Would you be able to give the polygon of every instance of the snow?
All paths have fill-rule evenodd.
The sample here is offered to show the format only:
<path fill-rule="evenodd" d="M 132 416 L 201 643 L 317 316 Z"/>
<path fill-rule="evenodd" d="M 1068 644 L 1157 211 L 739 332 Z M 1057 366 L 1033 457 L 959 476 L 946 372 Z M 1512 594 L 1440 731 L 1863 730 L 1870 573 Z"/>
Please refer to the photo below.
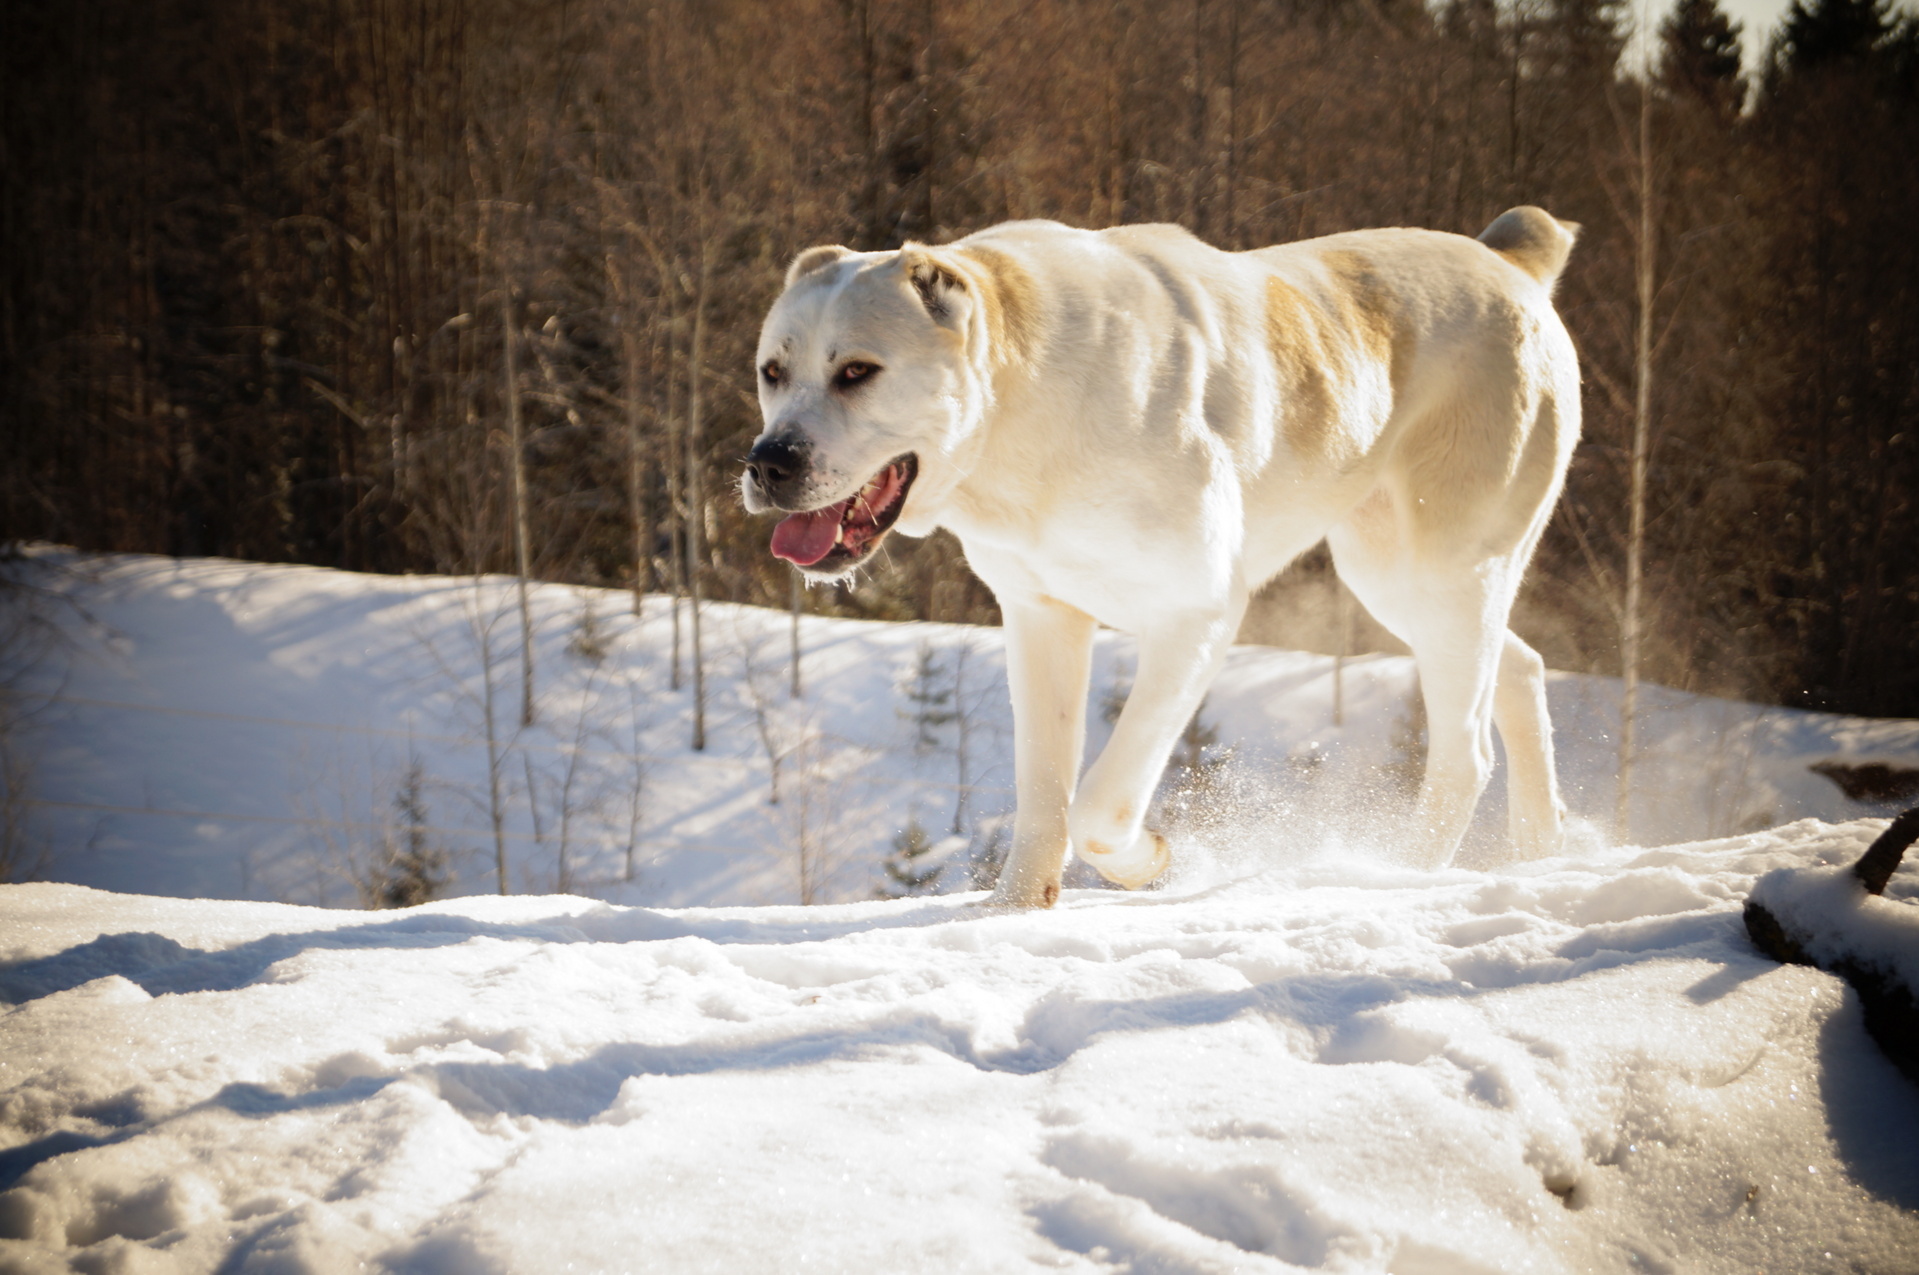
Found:
<path fill-rule="evenodd" d="M 1196 888 L 1134 894 L 1071 889 L 1051 913 L 994 913 L 974 894 L 827 906 L 642 909 L 565 896 L 472 897 L 389 914 L 122 895 L 59 883 L 0 888 L 0 1125 L 0 1270 L 535 1272 L 577 1270 L 1569 1272 L 1919 1270 L 1919 1096 L 1865 1038 L 1855 997 L 1832 975 L 1761 959 L 1744 938 L 1738 907 L 1760 873 L 1849 864 L 1880 826 L 1868 819 L 1834 827 L 1812 821 L 1725 840 L 1421 874 L 1354 852 Z M 1905 867 L 1882 906 L 1913 908 L 1919 870 Z"/>
<path fill-rule="evenodd" d="M 0 887 L 0 1273 L 725 1271 L 988 1272 L 1919 1272 L 1919 1095 L 1866 1037 L 1856 994 L 1831 973 L 1761 958 L 1739 912 L 1757 880 L 1825 891 L 1884 825 L 1807 765 L 1836 758 L 1919 765 L 1919 725 L 1797 713 L 1650 690 L 1634 826 L 1645 846 L 1615 846 L 1582 822 L 1559 858 L 1513 863 L 1497 849 L 1498 793 L 1457 867 L 1430 873 L 1403 866 L 1377 812 L 1409 731 L 1406 660 L 1348 660 L 1337 726 L 1329 658 L 1237 649 L 1205 715 L 1235 759 L 1178 832 L 1176 872 L 1152 892 L 1069 887 L 1051 912 L 995 912 L 966 877 L 1010 802 L 1003 669 L 990 631 L 806 619 L 803 698 L 785 695 L 785 616 L 713 605 L 708 750 L 688 749 L 689 695 L 669 688 L 670 612 L 657 598 L 636 623 L 617 594 L 537 588 L 539 723 L 517 726 L 517 628 L 507 583 L 36 551 L 71 646 L 33 673 L 34 828 L 54 846 L 49 882 Z M 386 913 L 301 905 L 351 902 L 409 757 L 426 768 L 434 838 L 456 853 L 454 898 Z M 1568 797 L 1589 818 L 1610 811 L 1614 683 L 1556 674 L 1551 699 Z M 822 897 L 865 899 L 895 829 L 918 816 L 944 869 L 939 896 L 798 906 L 802 815 Z M 905 692 L 927 644 L 950 664 L 967 643 L 965 833 L 946 833 L 962 788 L 954 722 L 922 749 Z M 1882 898 L 1833 905 L 1830 922 L 1907 970 L 1919 957 L 1919 863 L 1904 865 Z M 483 649 L 492 650 L 512 897 L 494 894 L 483 734 Z M 1094 700 L 1126 684 L 1131 645 L 1101 634 Z M 764 739 L 784 754 L 777 806 Z"/>
<path fill-rule="evenodd" d="M 870 897 L 896 831 L 914 817 L 939 841 L 963 799 L 965 847 L 943 846 L 941 889 L 961 889 L 1012 805 L 1010 715 L 997 630 L 803 618 L 803 697 L 788 695 L 788 620 L 783 614 L 717 603 L 705 608 L 708 748 L 690 750 L 691 690 L 671 688 L 672 607 L 655 596 L 636 623 L 627 594 L 557 585 L 535 586 L 537 723 L 519 727 L 518 625 L 510 580 L 360 575 L 316 568 L 120 555 L 93 558 L 41 547 L 26 563 L 29 578 L 66 601 L 50 608 L 69 642 L 31 676 L 34 836 L 53 849 L 49 878 L 126 892 L 354 906 L 376 845 L 395 832 L 394 797 L 410 757 L 422 763 L 432 840 L 452 855 L 453 895 L 496 892 L 481 670 L 490 654 L 509 890 L 574 892 L 644 906 L 785 903 L 801 898 L 795 848 L 806 826 L 814 901 Z M 1381 767 L 1406 764 L 1414 680 L 1410 659 L 1371 655 L 1344 662 L 1342 723 L 1334 724 L 1335 661 L 1326 656 L 1243 646 L 1233 651 L 1203 713 L 1235 760 L 1225 771 L 1226 799 L 1175 831 L 1176 855 L 1189 878 L 1230 879 L 1353 836 L 1351 811 L 1378 809 Z M 1895 813 L 1891 804 L 1852 800 L 1810 765 L 1841 759 L 1919 769 L 1919 723 L 1798 712 L 1643 687 L 1633 837 L 1646 845 L 1722 836 L 1811 816 L 1831 821 Z M 1619 688 L 1615 680 L 1554 673 L 1549 688 L 1561 777 L 1575 814 L 1606 824 L 1612 817 Z M 960 774 L 957 722 L 935 729 L 936 747 L 921 747 L 908 693 L 923 648 L 948 679 L 963 649 L 964 679 L 946 706 L 967 710 L 967 766 Z M 1099 709 L 1130 683 L 1134 647 L 1122 634 L 1099 634 L 1088 728 L 1095 749 L 1111 728 Z M 1503 767 L 1460 861 L 1483 867 L 1501 856 Z M 781 756 L 782 803 L 769 805 L 768 745 Z"/>

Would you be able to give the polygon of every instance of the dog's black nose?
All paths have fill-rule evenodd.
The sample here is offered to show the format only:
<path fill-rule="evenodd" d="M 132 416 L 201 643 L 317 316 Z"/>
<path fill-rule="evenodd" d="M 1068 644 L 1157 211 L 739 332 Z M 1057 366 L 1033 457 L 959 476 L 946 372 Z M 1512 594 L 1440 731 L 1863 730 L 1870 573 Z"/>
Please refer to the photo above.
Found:
<path fill-rule="evenodd" d="M 805 450 L 783 437 L 761 439 L 750 452 L 745 463 L 761 492 L 771 497 L 804 475 L 809 465 Z"/>

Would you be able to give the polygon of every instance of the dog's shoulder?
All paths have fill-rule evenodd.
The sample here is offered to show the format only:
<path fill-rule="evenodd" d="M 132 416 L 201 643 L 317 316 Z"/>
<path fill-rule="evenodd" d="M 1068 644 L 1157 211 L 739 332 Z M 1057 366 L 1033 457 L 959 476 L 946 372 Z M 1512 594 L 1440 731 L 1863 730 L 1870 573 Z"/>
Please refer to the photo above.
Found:
<path fill-rule="evenodd" d="M 1047 220 L 1022 220 L 998 224 L 953 242 L 949 247 L 974 258 L 987 258 L 997 254 L 1009 254 L 1024 261 L 1034 272 L 1083 281 L 1113 272 L 1122 262 L 1180 264 L 1204 270 L 1228 257 L 1179 225 L 1158 223 L 1131 224 L 1095 230 L 1082 229 Z"/>

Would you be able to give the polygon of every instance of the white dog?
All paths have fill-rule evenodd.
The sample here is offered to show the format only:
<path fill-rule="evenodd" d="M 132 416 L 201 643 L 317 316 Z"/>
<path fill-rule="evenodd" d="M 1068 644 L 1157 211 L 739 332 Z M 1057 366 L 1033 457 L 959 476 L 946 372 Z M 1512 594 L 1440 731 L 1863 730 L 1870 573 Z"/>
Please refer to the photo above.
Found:
<path fill-rule="evenodd" d="M 1110 880 L 1137 888 L 1166 868 L 1167 842 L 1142 822 L 1174 741 L 1199 704 L 1237 631 L 1250 593 L 1323 537 L 1352 593 L 1415 653 L 1426 703 L 1430 750 L 1412 838 L 1428 863 L 1448 863 L 1490 777 L 1495 722 L 1508 752 L 1512 838 L 1530 854 L 1557 846 L 1564 810 L 1557 789 L 1540 656 L 1506 627 L 1517 589 L 1562 484 L 1580 425 L 1576 354 L 1549 296 L 1577 229 L 1524 206 L 1501 215 L 1477 239 L 1405 228 L 1357 232 L 1241 253 L 1220 252 L 1172 225 L 1085 231 L 1046 222 L 1006 223 L 945 246 L 870 253 L 815 247 L 795 259 L 759 339 L 757 376 L 764 423 L 741 482 L 749 511 L 791 511 L 773 533 L 772 552 L 824 580 L 863 563 L 891 528 L 916 537 L 947 526 L 1003 609 L 1016 731 L 1017 830 L 996 899 L 1021 907 L 1054 903 L 1069 846 Z M 1108 745 L 1079 782 L 1092 637 L 1098 622 L 1138 637 L 1136 681 Z"/>

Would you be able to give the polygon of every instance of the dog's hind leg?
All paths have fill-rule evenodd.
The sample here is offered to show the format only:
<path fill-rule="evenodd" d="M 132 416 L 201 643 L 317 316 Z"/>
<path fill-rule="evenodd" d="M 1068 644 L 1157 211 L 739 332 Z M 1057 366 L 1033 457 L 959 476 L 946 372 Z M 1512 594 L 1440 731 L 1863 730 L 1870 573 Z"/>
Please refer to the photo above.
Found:
<path fill-rule="evenodd" d="M 1361 603 L 1413 650 L 1427 715 L 1428 755 L 1412 826 L 1414 859 L 1428 867 L 1450 864 L 1494 768 L 1493 730 L 1496 723 L 1508 757 L 1510 822 L 1516 846 L 1529 855 L 1548 853 L 1557 845 L 1561 817 L 1544 692 L 1544 666 L 1538 654 L 1505 627 L 1524 558 L 1499 560 L 1445 570 L 1382 563 L 1335 536 L 1335 555 L 1340 573 Z"/>
<path fill-rule="evenodd" d="M 1560 846 L 1565 810 L 1557 784 L 1551 727 L 1547 709 L 1543 660 L 1533 648 L 1509 631 L 1505 634 L 1494 701 L 1494 719 L 1507 756 L 1509 826 L 1514 847 L 1527 858 L 1554 854 Z"/>
<path fill-rule="evenodd" d="M 1109 880 L 1137 889 L 1161 875 L 1170 860 L 1167 842 L 1157 831 L 1143 828 L 1143 820 L 1174 743 L 1202 701 L 1238 629 L 1246 601 L 1241 594 L 1223 611 L 1192 612 L 1172 617 L 1138 634 L 1139 654 L 1134 684 L 1109 742 L 1089 771 L 1071 808 L 1069 823 L 1075 853 Z"/>
<path fill-rule="evenodd" d="M 1411 828 L 1413 857 L 1427 867 L 1450 864 L 1494 767 L 1493 718 L 1508 617 L 1518 572 L 1509 561 L 1436 563 L 1416 561 L 1393 513 L 1392 501 L 1381 494 L 1328 536 L 1341 578 L 1370 613 L 1411 648 L 1417 665 L 1427 715 L 1428 757 Z"/>
<path fill-rule="evenodd" d="M 1007 652 L 1007 671 L 1014 713 L 1017 804 L 1013 847 L 999 877 L 993 901 L 1003 906 L 1050 907 L 1057 900 L 1068 842 L 1067 816 L 1084 747 L 1085 717 L 1094 621 L 1081 611 L 1048 598 L 1001 597 Z"/>
<path fill-rule="evenodd" d="M 1429 867 L 1449 865 L 1494 768 L 1493 727 L 1494 694 L 1504 635 L 1504 607 L 1470 586 L 1459 590 L 1431 590 L 1405 634 L 1415 656 L 1427 713 L 1428 757 L 1414 817 L 1415 857 Z"/>

